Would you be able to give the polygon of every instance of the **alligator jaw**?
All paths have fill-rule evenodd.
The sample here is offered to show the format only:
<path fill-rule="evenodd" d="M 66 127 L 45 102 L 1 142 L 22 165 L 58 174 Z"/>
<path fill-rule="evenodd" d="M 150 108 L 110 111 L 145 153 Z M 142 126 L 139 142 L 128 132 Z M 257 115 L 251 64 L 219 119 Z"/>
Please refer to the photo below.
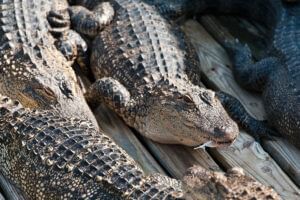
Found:
<path fill-rule="evenodd" d="M 235 139 L 226 141 L 219 141 L 209 140 L 209 141 L 195 147 L 194 148 L 195 150 L 200 149 L 205 149 L 206 147 L 215 148 L 222 148 L 231 146 L 234 142 L 235 142 L 236 138 Z"/>

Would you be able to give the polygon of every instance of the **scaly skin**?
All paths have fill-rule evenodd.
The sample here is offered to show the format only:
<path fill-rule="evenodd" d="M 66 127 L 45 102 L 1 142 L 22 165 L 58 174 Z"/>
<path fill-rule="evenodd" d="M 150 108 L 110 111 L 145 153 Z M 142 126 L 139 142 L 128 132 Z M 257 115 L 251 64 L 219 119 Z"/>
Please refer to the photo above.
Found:
<path fill-rule="evenodd" d="M 158 13 L 156 9 L 139 0 L 118 0 L 110 2 L 115 10 L 115 17 L 110 25 L 100 32 L 93 42 L 91 60 L 91 68 L 97 80 L 88 92 L 87 97 L 90 102 L 99 100 L 105 103 L 122 117 L 127 124 L 135 128 L 143 135 L 157 142 L 196 146 L 212 140 L 211 146 L 217 147 L 230 145 L 238 134 L 238 127 L 229 117 L 216 97 L 214 92 L 199 86 L 198 58 L 191 44 L 185 41 L 185 37 L 179 27 L 172 25 Z M 81 24 L 87 24 L 91 19 L 90 15 L 86 19 L 78 20 L 75 12 L 71 17 L 73 26 L 83 33 Z M 88 5 L 89 0 L 80 2 Z"/>
<path fill-rule="evenodd" d="M 270 46 L 268 50 L 268 56 L 257 62 L 253 62 L 251 51 L 247 45 L 243 45 L 238 41 L 227 41 L 224 45 L 233 61 L 234 67 L 233 72 L 238 83 L 247 89 L 262 92 L 268 120 L 269 124 L 279 132 L 287 137 L 291 142 L 300 147 L 299 137 L 300 129 L 300 59 L 300 47 L 299 33 L 300 23 L 300 2 L 285 4 L 278 0 L 262 0 L 247 1 L 235 0 L 213 1 L 203 0 L 199 1 L 173 0 L 161 2 L 146 0 L 152 4 L 155 4 L 162 14 L 171 15 L 167 13 L 184 13 L 184 11 L 190 13 L 203 13 L 208 12 L 216 14 L 239 14 L 258 21 L 268 26 L 269 30 L 269 34 Z M 231 101 L 232 97 L 226 97 L 222 94 L 219 96 L 229 109 L 230 115 L 238 121 L 257 138 L 270 135 L 274 133 L 271 129 L 265 126 L 262 122 L 256 121 L 241 107 L 240 103 L 235 100 Z M 263 130 L 261 135 L 257 130 Z"/>
<path fill-rule="evenodd" d="M 0 171 L 24 192 L 29 199 L 105 199 L 141 199 L 157 195 L 160 198 L 166 197 L 173 199 L 182 195 L 180 188 L 180 184 L 173 180 L 156 175 L 145 177 L 140 169 L 130 157 L 109 138 L 101 132 L 97 132 L 89 121 L 72 118 L 63 118 L 60 113 L 55 109 L 43 111 L 24 109 L 19 102 L 1 96 L 0 111 L 0 125 L 1 129 L 0 140 L 0 149 L 1 153 L 0 164 Z M 171 186 L 177 184 L 178 189 Z M 163 180 L 166 182 L 159 182 Z"/>
<path fill-rule="evenodd" d="M 146 176 L 131 158 L 108 137 L 101 132 L 96 131 L 90 122 L 74 118 L 65 118 L 56 110 L 32 110 L 23 108 L 19 102 L 0 95 L 0 169 L 1 173 L 22 191 L 28 199 L 129 199 L 200 199 L 204 196 L 212 199 L 216 196 L 239 196 L 243 195 L 240 191 L 245 190 L 249 192 L 247 196 L 271 197 L 276 200 L 277 194 L 268 188 L 242 175 L 232 176 L 228 182 L 220 180 L 220 174 L 207 171 L 198 167 L 198 171 L 191 171 L 183 182 L 158 174 Z M 211 188 L 222 188 L 222 190 L 216 190 L 208 194 L 203 190 L 203 183 L 209 184 Z M 191 178 L 199 180 L 199 182 L 189 181 Z"/>
<path fill-rule="evenodd" d="M 61 10 L 66 9 L 68 5 L 66 1 L 59 0 L 55 1 L 41 0 L 9 0 L 5 1 L 0 1 L 0 12 L 1 16 L 0 35 L 0 62 L 1 66 L 0 73 L 0 89 L 1 93 L 20 101 L 25 107 L 34 108 L 49 109 L 54 107 L 61 111 L 64 116 L 82 117 L 93 121 L 96 127 L 96 121 L 85 101 L 82 93 L 77 83 L 77 79 L 71 67 L 71 62 L 68 62 L 60 52 L 56 48 L 54 44 L 55 40 L 49 31 L 51 28 L 47 20 L 47 14 L 52 10 Z"/>
<path fill-rule="evenodd" d="M 231 169 L 226 173 L 220 172 L 216 172 L 208 171 L 198 166 L 195 166 L 190 168 L 182 180 L 189 186 L 187 187 L 192 190 L 189 192 L 191 193 L 185 192 L 191 196 L 184 196 L 185 199 L 195 199 L 192 194 L 197 198 L 201 197 L 202 200 L 216 200 L 214 199 L 231 200 L 233 199 L 238 200 L 249 200 L 262 199 L 271 200 L 280 199 L 279 195 L 275 193 L 273 189 L 269 187 L 264 186 L 253 179 L 245 175 L 242 169 L 236 167 Z"/>

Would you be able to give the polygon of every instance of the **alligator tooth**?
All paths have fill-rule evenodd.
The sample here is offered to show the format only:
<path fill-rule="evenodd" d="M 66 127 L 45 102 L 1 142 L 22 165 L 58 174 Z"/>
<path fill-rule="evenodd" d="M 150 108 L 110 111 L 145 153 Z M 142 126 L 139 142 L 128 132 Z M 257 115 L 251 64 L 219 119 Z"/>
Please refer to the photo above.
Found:
<path fill-rule="evenodd" d="M 213 141 L 209 141 L 199 146 L 194 148 L 195 149 L 201 149 L 199 148 L 204 149 L 206 148 L 204 147 L 215 147 L 218 145 Z"/>

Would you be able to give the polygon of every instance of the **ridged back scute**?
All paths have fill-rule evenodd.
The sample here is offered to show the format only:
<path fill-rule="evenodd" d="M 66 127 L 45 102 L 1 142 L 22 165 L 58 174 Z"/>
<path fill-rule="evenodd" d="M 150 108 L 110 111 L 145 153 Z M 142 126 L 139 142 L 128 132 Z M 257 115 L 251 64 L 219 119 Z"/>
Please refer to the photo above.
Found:
<path fill-rule="evenodd" d="M 92 124 L 87 121 L 74 118 L 64 118 L 55 110 L 37 110 L 23 109 L 20 104 L 6 97 L 0 96 L 0 147 L 1 155 L 0 164 L 1 170 L 7 178 L 20 187 L 30 199 L 35 198 L 39 199 L 78 198 L 105 199 L 123 199 L 130 196 L 147 198 L 146 197 L 160 196 L 163 198 L 167 196 L 172 197 L 173 194 L 180 189 L 169 186 L 164 182 L 150 177 L 146 178 L 142 171 L 130 157 L 108 137 L 101 132 L 96 131 Z"/>
<path fill-rule="evenodd" d="M 154 84 L 163 79 L 176 79 L 177 76 L 187 79 L 185 74 L 186 54 L 186 46 L 180 35 L 181 31 L 172 28 L 169 22 L 152 6 L 138 0 L 117 0 L 112 2 L 116 11 L 116 16 L 112 24 L 104 30 L 96 40 L 94 44 L 97 45 L 96 50 L 92 59 L 91 63 L 96 63 L 92 67 L 97 77 L 112 76 L 128 88 L 133 89 L 141 86 Z"/>
<path fill-rule="evenodd" d="M 0 27 L 1 47 L 0 59 L 2 71 L 2 76 L 9 73 L 10 78 L 25 80 L 30 78 L 37 68 L 56 66 L 61 67 L 63 64 L 56 62 L 57 59 L 66 60 L 62 55 L 52 55 L 55 50 L 57 51 L 54 45 L 54 39 L 49 32 L 49 25 L 46 16 L 51 8 L 52 1 L 40 0 L 2 0 L 0 3 Z"/>

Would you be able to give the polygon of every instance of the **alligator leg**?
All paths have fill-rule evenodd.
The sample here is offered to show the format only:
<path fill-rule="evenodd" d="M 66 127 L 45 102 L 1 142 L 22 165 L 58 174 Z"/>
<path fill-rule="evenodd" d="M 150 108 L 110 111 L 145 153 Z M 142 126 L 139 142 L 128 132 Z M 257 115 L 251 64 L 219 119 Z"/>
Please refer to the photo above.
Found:
<path fill-rule="evenodd" d="M 246 45 L 241 44 L 238 40 L 233 41 L 226 41 L 224 45 L 233 63 L 233 71 L 235 78 L 240 85 L 247 89 L 254 91 L 262 92 L 266 83 L 267 83 L 269 77 L 272 73 L 280 64 L 279 60 L 274 57 L 268 57 L 261 60 L 257 62 L 253 62 L 252 55 L 250 48 Z"/>
<path fill-rule="evenodd" d="M 55 43 L 57 49 L 61 51 L 68 61 L 72 62 L 76 61 L 78 65 L 79 65 L 83 72 L 88 73 L 87 67 L 88 63 L 87 45 L 84 39 L 76 32 L 70 29 L 70 23 L 71 25 L 70 16 L 68 10 L 53 10 L 48 14 L 47 19 L 51 27 L 51 33 L 58 39 Z"/>
<path fill-rule="evenodd" d="M 280 136 L 277 132 L 273 130 L 267 125 L 266 121 L 260 121 L 255 119 L 247 113 L 247 112 L 241 103 L 234 97 L 226 93 L 220 91 L 216 93 L 216 94 L 227 111 L 230 116 L 243 128 L 250 134 L 254 137 L 256 141 L 260 141 L 261 138 L 270 138 L 270 136 Z"/>
<path fill-rule="evenodd" d="M 89 60 L 88 57 L 88 49 L 86 41 L 76 32 L 72 30 L 68 30 L 58 39 L 56 43 L 56 47 L 60 50 L 67 59 L 68 60 L 72 62 L 76 61 L 76 62 L 80 67 L 82 71 L 87 73 L 88 69 L 87 68 Z"/>
<path fill-rule="evenodd" d="M 50 25 L 50 32 L 55 36 L 61 35 L 64 32 L 70 29 L 70 18 L 69 14 L 67 10 L 52 10 L 48 13 L 47 18 L 47 19 Z"/>
<path fill-rule="evenodd" d="M 99 102 L 103 102 L 107 105 L 112 109 L 115 110 L 128 109 L 131 104 L 132 106 L 133 100 L 132 101 L 131 98 L 130 94 L 128 91 L 121 83 L 114 79 L 109 77 L 105 77 L 96 81 L 89 89 L 86 94 L 86 98 L 87 102 L 92 106 L 90 107 L 96 107 L 96 106 Z"/>
<path fill-rule="evenodd" d="M 112 20 L 114 15 L 114 10 L 111 5 L 107 2 L 102 2 L 97 5 L 96 5 L 90 10 L 82 6 L 70 6 L 69 11 L 71 19 L 71 24 L 73 29 L 82 34 L 86 35 L 90 37 L 95 37 L 99 31 L 103 29 L 105 25 L 109 24 Z"/>

